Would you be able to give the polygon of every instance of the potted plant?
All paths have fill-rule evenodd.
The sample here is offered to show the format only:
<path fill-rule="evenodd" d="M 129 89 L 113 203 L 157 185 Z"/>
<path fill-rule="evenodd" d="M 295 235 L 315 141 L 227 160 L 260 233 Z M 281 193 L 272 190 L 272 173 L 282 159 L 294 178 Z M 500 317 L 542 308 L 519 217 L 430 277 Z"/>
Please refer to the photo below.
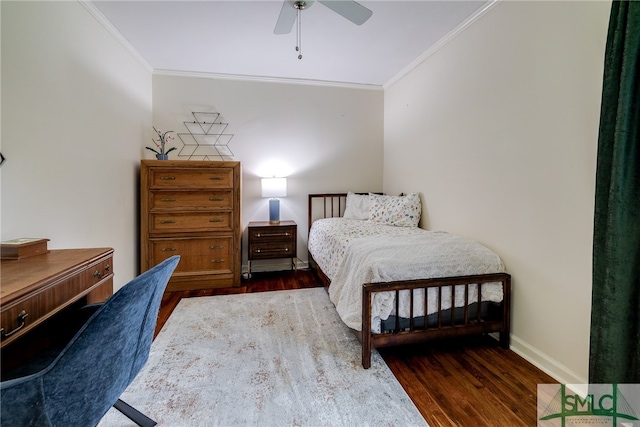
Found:
<path fill-rule="evenodd" d="M 156 153 L 156 158 L 159 160 L 168 160 L 168 153 L 176 149 L 176 147 L 173 147 L 166 149 L 166 144 L 171 140 L 176 139 L 169 134 L 174 132 L 170 131 L 163 132 L 153 127 L 158 136 L 158 140 L 152 139 L 155 146 L 155 148 L 147 146 L 147 149 Z"/>

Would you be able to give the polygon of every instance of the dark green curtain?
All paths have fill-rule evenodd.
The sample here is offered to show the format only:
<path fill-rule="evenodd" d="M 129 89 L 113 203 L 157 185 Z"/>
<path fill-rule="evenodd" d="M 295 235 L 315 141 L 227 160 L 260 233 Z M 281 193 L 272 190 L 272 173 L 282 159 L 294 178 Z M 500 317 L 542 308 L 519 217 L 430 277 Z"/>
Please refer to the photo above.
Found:
<path fill-rule="evenodd" d="M 593 253 L 593 277 L 589 383 L 640 383 L 640 17 L 640 1 L 614 1 L 612 5 L 606 48 L 597 162 Z"/>

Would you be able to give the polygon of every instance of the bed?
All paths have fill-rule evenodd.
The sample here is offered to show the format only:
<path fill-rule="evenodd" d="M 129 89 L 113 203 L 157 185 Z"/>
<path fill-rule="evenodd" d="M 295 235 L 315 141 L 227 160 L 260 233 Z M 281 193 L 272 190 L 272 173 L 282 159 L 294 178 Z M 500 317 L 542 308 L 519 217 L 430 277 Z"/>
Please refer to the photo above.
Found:
<path fill-rule="evenodd" d="M 315 269 L 344 323 L 356 333 L 362 345 L 362 364 L 365 369 L 370 367 L 371 351 L 376 348 L 421 342 L 438 338 L 497 333 L 502 347 L 509 348 L 511 278 L 497 254 L 475 241 L 445 232 L 428 231 L 418 227 L 421 205 L 417 194 L 396 197 L 375 193 L 359 194 L 349 193 L 310 194 L 308 202 L 309 245 L 309 266 Z"/>

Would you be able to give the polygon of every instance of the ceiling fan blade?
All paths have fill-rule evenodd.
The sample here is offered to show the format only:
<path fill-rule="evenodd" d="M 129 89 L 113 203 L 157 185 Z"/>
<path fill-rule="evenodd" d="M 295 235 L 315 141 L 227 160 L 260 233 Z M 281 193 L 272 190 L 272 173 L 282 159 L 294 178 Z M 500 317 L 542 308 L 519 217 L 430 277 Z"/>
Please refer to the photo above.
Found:
<path fill-rule="evenodd" d="M 358 25 L 363 24 L 372 16 L 373 12 L 367 8 L 352 0 L 319 0 L 321 3 L 350 21 Z"/>
<path fill-rule="evenodd" d="M 293 6 L 293 2 L 286 0 L 283 3 L 274 31 L 274 34 L 286 34 L 290 33 L 296 20 L 297 16 L 297 9 Z"/>

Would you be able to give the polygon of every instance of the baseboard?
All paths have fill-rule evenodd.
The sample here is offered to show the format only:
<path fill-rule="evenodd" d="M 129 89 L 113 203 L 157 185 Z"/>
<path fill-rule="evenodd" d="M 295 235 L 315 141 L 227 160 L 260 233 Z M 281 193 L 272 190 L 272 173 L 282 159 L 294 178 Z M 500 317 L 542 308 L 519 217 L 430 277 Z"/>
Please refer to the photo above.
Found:
<path fill-rule="evenodd" d="M 511 342 L 510 349 L 541 370 L 549 375 L 562 384 L 584 384 L 589 383 L 587 379 L 582 377 L 564 365 L 515 336 L 511 335 L 510 340 Z"/>
<path fill-rule="evenodd" d="M 253 272 L 282 271 L 287 270 L 291 270 L 291 259 L 279 259 L 275 260 L 252 261 L 251 266 L 252 273 Z M 305 269 L 309 268 L 308 262 L 296 258 L 296 269 Z M 247 266 L 245 263 L 242 267 L 243 274 L 247 274 Z"/>

